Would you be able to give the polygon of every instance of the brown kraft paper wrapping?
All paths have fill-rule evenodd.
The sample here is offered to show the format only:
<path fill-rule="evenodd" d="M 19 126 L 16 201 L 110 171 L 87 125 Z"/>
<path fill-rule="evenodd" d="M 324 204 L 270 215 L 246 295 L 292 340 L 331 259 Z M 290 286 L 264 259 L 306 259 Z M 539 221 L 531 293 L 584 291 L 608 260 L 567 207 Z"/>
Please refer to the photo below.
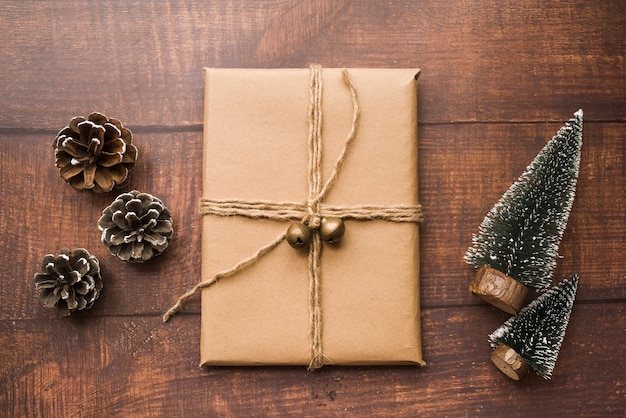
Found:
<path fill-rule="evenodd" d="M 204 152 L 203 194 L 205 198 L 281 202 L 305 202 L 308 194 L 308 147 L 309 69 L 205 69 Z M 326 364 L 355 365 L 422 364 L 419 293 L 419 236 L 417 223 L 396 223 L 383 220 L 345 220 L 346 232 L 342 241 L 336 244 L 322 243 L 320 284 L 321 336 Z M 250 266 L 202 291 L 201 365 L 309 365 L 311 344 L 310 291 L 306 251 L 297 250 L 283 242 Z M 348 69 L 358 96 L 361 111 L 357 135 L 335 183 L 323 202 L 330 205 L 418 205 L 417 174 L 417 69 Z M 289 227 L 289 222 L 233 216 L 223 217 L 207 215 L 202 217 L 202 281 L 250 256 Z M 330 175 L 350 129 L 353 109 L 350 94 L 342 80 L 341 69 L 324 68 L 322 72 L 322 183 Z"/>

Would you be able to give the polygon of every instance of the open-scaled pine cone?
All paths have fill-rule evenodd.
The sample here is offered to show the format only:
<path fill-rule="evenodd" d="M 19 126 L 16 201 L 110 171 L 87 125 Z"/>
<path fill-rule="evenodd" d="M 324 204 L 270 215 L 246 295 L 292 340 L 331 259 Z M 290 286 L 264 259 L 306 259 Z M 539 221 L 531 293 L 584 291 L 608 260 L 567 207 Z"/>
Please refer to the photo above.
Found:
<path fill-rule="evenodd" d="M 39 299 L 46 307 L 55 308 L 60 315 L 68 316 L 75 311 L 91 308 L 98 297 L 103 286 L 98 259 L 83 248 L 78 248 L 71 250 L 66 248 L 60 250 L 56 255 L 48 254 L 44 256 L 39 272 L 34 275 L 35 288 L 39 291 Z"/>
<path fill-rule="evenodd" d="M 98 223 L 99 228 L 102 232 L 101 239 L 111 253 L 123 260 L 134 262 L 144 262 L 160 254 L 166 249 L 173 234 L 172 221 L 170 212 L 161 200 L 147 193 L 142 193 L 137 190 L 120 194 L 112 204 L 104 209 Z"/>
<path fill-rule="evenodd" d="M 59 132 L 53 143 L 55 149 L 56 165 L 59 169 L 61 177 L 77 190 L 89 189 L 96 193 L 103 193 L 111 191 L 115 187 L 120 187 L 126 184 L 130 170 L 134 167 L 137 156 L 137 149 L 132 143 L 132 134 L 119 120 L 111 118 L 95 111 L 87 117 L 79 116 L 72 118 L 68 125 Z"/>

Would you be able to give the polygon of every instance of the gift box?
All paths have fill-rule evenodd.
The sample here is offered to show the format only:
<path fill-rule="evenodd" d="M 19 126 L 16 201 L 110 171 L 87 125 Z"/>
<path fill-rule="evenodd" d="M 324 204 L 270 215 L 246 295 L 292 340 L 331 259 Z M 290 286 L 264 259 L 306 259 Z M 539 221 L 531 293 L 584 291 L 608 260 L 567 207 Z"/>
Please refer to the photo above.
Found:
<path fill-rule="evenodd" d="M 386 216 L 361 216 L 363 211 L 418 208 L 417 143 L 417 69 L 335 69 L 205 69 L 203 198 L 218 207 L 202 215 L 202 281 L 206 281 L 246 259 L 251 261 L 202 291 L 201 336 L 201 365 L 313 365 L 313 357 L 318 356 L 318 364 L 357 365 L 410 364 L 422 365 L 419 290 L 419 220 L 399 221 Z M 312 262 L 311 249 L 293 249 L 283 238 L 290 224 L 299 220 L 296 211 L 304 224 L 336 213 L 343 214 L 346 231 L 341 242 L 319 242 Z M 318 179 L 322 185 L 337 172 L 333 182 L 311 211 L 311 135 L 318 135 Z M 351 134 L 351 144 L 337 170 L 337 163 Z M 229 211 L 230 202 L 242 209 L 244 213 Z M 346 76 L 353 85 L 347 87 Z"/>

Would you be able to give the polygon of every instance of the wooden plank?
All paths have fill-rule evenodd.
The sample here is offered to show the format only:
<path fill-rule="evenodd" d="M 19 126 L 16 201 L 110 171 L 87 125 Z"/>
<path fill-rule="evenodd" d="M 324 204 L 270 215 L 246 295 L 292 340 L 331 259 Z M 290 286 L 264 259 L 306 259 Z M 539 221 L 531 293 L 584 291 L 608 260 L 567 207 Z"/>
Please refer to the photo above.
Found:
<path fill-rule="evenodd" d="M 286 416 L 290 415 L 419 416 L 623 416 L 626 396 L 622 359 L 626 344 L 624 235 L 626 206 L 624 128 L 626 105 L 626 3 L 620 0 L 543 3 L 526 0 L 454 0 L 449 2 L 310 0 L 204 2 L 196 0 L 145 2 L 69 0 L 62 3 L 6 0 L 0 9 L 0 55 L 0 310 L 0 416 Z M 420 194 L 426 217 L 421 234 L 423 330 L 425 367 L 329 367 L 311 373 L 301 368 L 199 368 L 199 297 L 186 304 L 184 313 L 163 325 L 159 315 L 199 279 L 200 223 L 196 205 L 201 193 L 202 87 L 202 67 L 303 67 L 314 62 L 325 66 L 422 67 L 419 92 L 420 146 Z M 468 295 L 466 286 L 473 272 L 461 259 L 481 219 L 557 128 L 580 106 L 585 110 L 583 158 L 577 198 L 561 249 L 556 278 L 579 272 L 581 279 L 577 301 L 552 382 L 532 374 L 514 383 L 491 365 L 486 337 L 509 316 Z M 59 178 L 50 145 L 57 131 L 73 116 L 97 110 L 119 118 L 133 129 L 140 154 L 130 187 L 157 194 L 173 211 L 176 233 L 166 254 L 140 267 L 116 260 L 100 242 L 96 224 L 101 211 L 116 195 L 95 196 L 74 191 Z M 105 278 L 105 291 L 92 310 L 64 319 L 39 304 L 31 279 L 43 255 L 62 246 L 85 246 L 100 258 Z"/>
<path fill-rule="evenodd" d="M 485 337 L 508 317 L 491 307 L 456 307 L 427 309 L 424 313 L 424 353 L 428 364 L 425 368 L 405 367 L 326 367 L 314 373 L 298 367 L 286 368 L 198 368 L 199 315 L 184 315 L 163 326 L 158 317 L 137 317 L 68 318 L 0 321 L 0 355 L 3 359 L 0 369 L 0 416 L 199 416 L 203 415 L 236 416 L 336 415 L 453 416 L 480 415 L 501 416 L 504 411 L 517 416 L 576 416 L 583 412 L 591 417 L 623 413 L 625 377 L 621 368 L 615 366 L 616 359 L 626 346 L 626 334 L 620 325 L 626 321 L 624 303 L 596 304 L 576 304 L 571 319 L 552 380 L 548 382 L 531 372 L 520 382 L 514 382 L 497 370 L 489 360 L 490 349 Z"/>
<path fill-rule="evenodd" d="M 53 317 L 57 314 L 39 306 L 31 279 L 44 255 L 61 247 L 84 246 L 100 259 L 105 280 L 105 289 L 101 298 L 87 315 L 126 315 L 164 312 L 176 298 L 199 280 L 200 226 L 197 204 L 201 193 L 201 132 L 168 133 L 136 133 L 135 141 L 139 149 L 139 160 L 132 174 L 130 187 L 149 192 L 163 199 L 173 214 L 175 234 L 169 248 L 162 256 L 142 265 L 128 264 L 110 255 L 100 240 L 97 221 L 103 208 L 113 200 L 117 192 L 102 196 L 75 191 L 60 178 L 54 165 L 51 135 L 0 136 L 0 178 L 3 185 L 0 212 L 0 256 L 3 302 L 0 319 Z M 421 227 L 422 305 L 426 307 L 480 304 L 484 303 L 468 294 L 467 287 L 474 270 L 461 260 L 484 215 L 521 172 L 558 128 L 558 124 L 470 124 L 466 125 L 433 125 L 420 128 L 420 196 L 426 218 Z M 623 279 L 626 274 L 626 261 L 622 255 L 626 225 L 623 221 L 626 205 L 623 134 L 623 125 L 618 123 L 593 123 L 585 125 L 583 152 L 577 199 L 560 250 L 563 257 L 558 263 L 555 280 L 579 272 L 581 279 L 578 300 L 624 300 L 626 293 Z M 185 312 L 200 312 L 197 298 L 185 304 Z"/>
<path fill-rule="evenodd" d="M 98 110 L 120 119 L 130 126 L 200 126 L 202 119 L 202 67 L 303 67 L 315 61 L 326 66 L 421 67 L 420 117 L 423 122 L 436 123 L 455 121 L 558 121 L 580 107 L 586 108 L 588 120 L 623 120 L 626 101 L 625 61 L 626 5 L 622 0 L 613 0 L 595 4 L 583 0 L 545 4 L 530 0 L 469 2 L 464 0 L 416 4 L 409 0 L 391 2 L 310 0 L 204 2 L 191 0 L 154 3 L 74 0 L 61 3 L 14 0 L 4 2 L 0 14 L 0 27 L 4 27 L 0 66 L 0 128 L 59 130 L 71 116 Z"/>

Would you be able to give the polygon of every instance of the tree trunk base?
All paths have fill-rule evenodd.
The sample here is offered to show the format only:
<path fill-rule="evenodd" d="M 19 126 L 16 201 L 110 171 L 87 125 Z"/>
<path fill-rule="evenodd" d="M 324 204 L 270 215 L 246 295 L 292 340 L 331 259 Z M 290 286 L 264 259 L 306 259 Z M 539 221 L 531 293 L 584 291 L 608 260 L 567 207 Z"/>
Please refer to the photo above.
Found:
<path fill-rule="evenodd" d="M 478 270 L 474 278 L 469 287 L 470 292 L 496 307 L 515 316 L 524 305 L 528 290 L 523 284 L 503 273 L 486 265 L 482 265 Z"/>
<path fill-rule="evenodd" d="M 528 372 L 530 367 L 526 362 L 516 351 L 504 344 L 500 344 L 491 354 L 491 359 L 498 369 L 500 370 L 510 378 L 516 381 L 518 381 Z"/>

